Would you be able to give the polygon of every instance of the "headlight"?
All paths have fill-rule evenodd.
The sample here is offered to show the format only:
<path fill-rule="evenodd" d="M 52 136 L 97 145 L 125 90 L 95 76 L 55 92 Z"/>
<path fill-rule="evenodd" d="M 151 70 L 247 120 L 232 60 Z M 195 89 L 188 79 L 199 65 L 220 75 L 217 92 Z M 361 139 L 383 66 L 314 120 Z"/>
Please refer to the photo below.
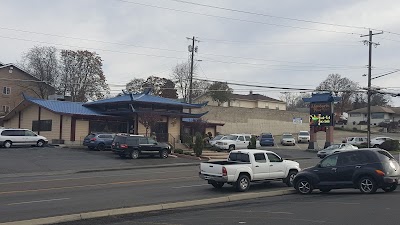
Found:
<path fill-rule="evenodd" d="M 227 143 L 223 143 L 223 145 L 227 145 Z"/>

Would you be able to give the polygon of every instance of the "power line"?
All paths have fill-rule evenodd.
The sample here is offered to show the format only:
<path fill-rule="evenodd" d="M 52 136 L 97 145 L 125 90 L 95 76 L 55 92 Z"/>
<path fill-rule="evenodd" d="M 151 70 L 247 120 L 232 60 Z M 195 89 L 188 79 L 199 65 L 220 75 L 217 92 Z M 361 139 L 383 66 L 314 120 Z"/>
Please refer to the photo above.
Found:
<path fill-rule="evenodd" d="M 187 4 L 188 4 L 205 7 L 210 8 L 218 9 L 228 11 L 241 13 L 254 15 L 272 18 L 301 22 L 308 23 L 333 26 L 349 28 L 364 29 L 369 29 L 369 28 L 358 26 L 347 25 L 331 23 L 321 22 L 309 20 L 299 19 L 286 17 L 270 15 L 271 14 L 260 13 L 242 10 L 235 9 L 205 4 L 197 3 L 188 1 L 180 0 L 168 0 L 171 1 Z"/>
<path fill-rule="evenodd" d="M 389 75 L 395 73 L 400 72 L 400 69 L 397 70 L 383 74 L 379 75 L 376 76 L 371 78 L 371 79 L 375 79 Z"/>
<path fill-rule="evenodd" d="M 148 4 L 136 2 L 125 0 L 116 0 L 114 1 L 118 1 L 126 3 L 139 5 L 149 7 L 167 10 L 179 12 L 187 13 L 205 16 L 209 17 L 213 17 L 223 19 L 231 20 L 250 23 L 266 25 L 270 26 L 283 27 L 289 28 L 306 30 L 324 32 L 334 33 L 338 33 L 350 35 L 361 35 L 358 33 L 348 32 L 333 30 L 327 30 L 312 28 L 301 27 L 295 26 L 278 24 L 262 22 L 258 21 L 248 20 L 229 17 L 213 15 L 211 14 L 201 13 L 190 11 L 183 10 L 172 8 Z"/>
<path fill-rule="evenodd" d="M 328 44 L 333 45 L 331 44 L 336 44 L 346 46 L 358 46 L 355 44 L 351 44 L 351 45 L 348 43 L 355 43 L 360 41 L 346 41 L 340 42 L 336 41 L 328 42 L 288 42 L 290 41 L 282 42 L 246 42 L 234 40 L 225 40 L 219 39 L 207 38 L 201 37 L 203 43 L 204 42 L 213 42 L 224 43 L 233 44 L 238 45 L 236 44 L 255 45 L 313 45 Z M 343 44 L 347 44 L 348 45 L 343 45 Z"/>

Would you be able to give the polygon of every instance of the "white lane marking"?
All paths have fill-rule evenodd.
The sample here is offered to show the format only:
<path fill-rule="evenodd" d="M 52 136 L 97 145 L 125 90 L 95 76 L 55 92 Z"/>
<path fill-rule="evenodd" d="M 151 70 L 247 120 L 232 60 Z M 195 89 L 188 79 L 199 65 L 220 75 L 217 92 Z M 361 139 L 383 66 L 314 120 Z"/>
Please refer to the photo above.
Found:
<path fill-rule="evenodd" d="M 53 199 L 41 200 L 31 201 L 25 202 L 11 203 L 6 205 L 17 205 L 28 204 L 37 203 L 46 202 L 57 201 L 68 200 L 71 198 L 60 198 L 58 199 Z"/>
<path fill-rule="evenodd" d="M 203 186 L 210 185 L 208 184 L 200 184 L 196 185 L 191 185 L 185 186 L 171 187 L 175 189 L 184 188 L 194 187 Z"/>

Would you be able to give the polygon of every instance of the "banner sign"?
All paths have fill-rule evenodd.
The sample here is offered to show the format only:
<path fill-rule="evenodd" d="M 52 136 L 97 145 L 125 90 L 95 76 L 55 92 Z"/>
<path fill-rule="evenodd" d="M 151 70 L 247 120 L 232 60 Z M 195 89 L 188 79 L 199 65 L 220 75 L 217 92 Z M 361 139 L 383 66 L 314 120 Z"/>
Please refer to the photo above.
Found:
<path fill-rule="evenodd" d="M 332 103 L 330 102 L 326 102 L 320 103 L 310 103 L 310 126 L 332 126 L 334 120 L 332 108 Z"/>

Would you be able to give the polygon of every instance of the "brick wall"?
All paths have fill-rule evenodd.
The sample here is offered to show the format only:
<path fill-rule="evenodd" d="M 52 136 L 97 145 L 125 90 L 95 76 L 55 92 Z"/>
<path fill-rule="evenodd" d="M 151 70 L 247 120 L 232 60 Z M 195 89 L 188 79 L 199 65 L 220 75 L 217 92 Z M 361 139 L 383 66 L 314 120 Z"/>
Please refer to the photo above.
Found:
<path fill-rule="evenodd" d="M 204 108 L 198 109 L 193 109 L 191 113 L 198 113 L 206 111 L 210 111 L 202 118 L 206 120 L 225 123 L 223 127 L 218 127 L 217 131 L 221 133 L 244 133 L 259 134 L 263 132 L 270 132 L 277 135 L 287 132 L 296 133 L 301 130 L 309 130 L 309 124 L 308 122 L 309 114 L 291 111 L 276 110 L 268 109 L 262 109 L 256 108 L 252 109 L 232 107 L 205 106 Z M 303 124 L 296 125 L 292 123 L 294 117 L 301 117 L 303 120 Z"/>

